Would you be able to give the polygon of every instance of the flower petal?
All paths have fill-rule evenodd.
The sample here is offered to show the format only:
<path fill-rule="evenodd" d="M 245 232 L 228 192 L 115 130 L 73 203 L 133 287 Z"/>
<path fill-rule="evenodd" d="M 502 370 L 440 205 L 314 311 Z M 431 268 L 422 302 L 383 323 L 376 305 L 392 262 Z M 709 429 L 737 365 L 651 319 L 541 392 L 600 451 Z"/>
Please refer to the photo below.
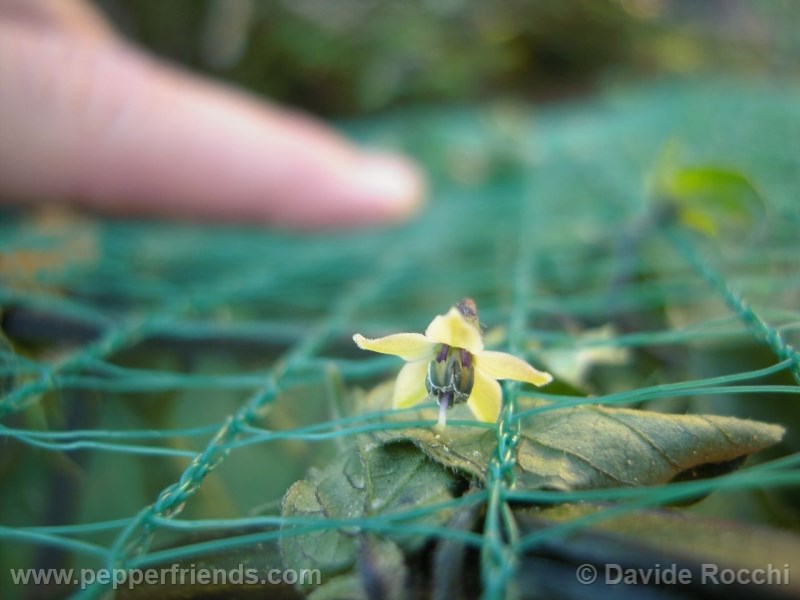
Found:
<path fill-rule="evenodd" d="M 497 421 L 500 411 L 502 400 L 502 390 L 498 382 L 480 371 L 476 370 L 474 383 L 472 391 L 467 401 L 467 403 L 472 412 L 478 420 L 485 422 L 493 423 Z"/>
<path fill-rule="evenodd" d="M 396 355 L 407 361 L 421 360 L 427 358 L 433 359 L 433 349 L 436 344 L 421 334 L 415 333 L 399 333 L 376 339 L 368 339 L 359 334 L 352 336 L 355 343 L 362 349 L 380 353 Z"/>
<path fill-rule="evenodd" d="M 484 351 L 480 332 L 476 327 L 469 323 L 454 306 L 447 314 L 435 317 L 426 330 L 425 336 L 433 342 L 446 344 L 452 347 L 463 348 L 474 354 Z"/>
<path fill-rule="evenodd" d="M 511 379 L 529 383 L 539 386 L 547 384 L 552 380 L 552 376 L 546 372 L 539 371 L 524 361 L 510 354 L 499 352 L 485 351 L 476 356 L 476 369 L 495 379 Z"/>
<path fill-rule="evenodd" d="M 406 408 L 414 405 L 425 399 L 428 395 L 425 383 L 429 361 L 425 360 L 410 362 L 403 366 L 398 375 L 396 380 L 393 398 L 393 408 Z"/>

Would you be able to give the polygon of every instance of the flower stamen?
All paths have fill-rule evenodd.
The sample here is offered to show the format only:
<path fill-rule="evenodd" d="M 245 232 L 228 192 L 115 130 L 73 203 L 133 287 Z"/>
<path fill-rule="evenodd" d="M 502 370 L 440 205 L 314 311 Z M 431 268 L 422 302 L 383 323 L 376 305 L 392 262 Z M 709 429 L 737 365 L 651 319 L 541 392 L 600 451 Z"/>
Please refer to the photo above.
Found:
<path fill-rule="evenodd" d="M 450 349 L 448 344 L 442 344 L 440 349 L 437 355 L 435 360 L 440 363 L 446 359 Z"/>

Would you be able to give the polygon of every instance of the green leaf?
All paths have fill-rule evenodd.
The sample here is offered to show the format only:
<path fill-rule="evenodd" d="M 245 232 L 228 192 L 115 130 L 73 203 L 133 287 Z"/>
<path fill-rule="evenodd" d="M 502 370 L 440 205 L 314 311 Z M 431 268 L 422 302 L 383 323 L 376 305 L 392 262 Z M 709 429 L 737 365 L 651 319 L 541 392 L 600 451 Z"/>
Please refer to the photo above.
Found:
<path fill-rule="evenodd" d="M 730 417 L 699 415 L 675 415 L 590 405 L 560 409 L 546 402 L 535 402 L 534 407 L 548 409 L 524 418 L 516 456 L 517 486 L 521 489 L 575 490 L 664 484 L 676 479 L 696 478 L 728 472 L 740 466 L 743 457 L 780 442 L 785 430 L 780 426 Z M 441 432 L 430 427 L 420 428 L 387 429 L 376 433 L 375 437 L 381 441 L 410 440 L 437 462 L 480 479 L 484 477 L 497 440 L 495 430 L 451 424 Z M 416 412 L 395 413 L 389 420 L 436 420 L 436 409 L 424 409 Z M 387 406 L 387 390 L 370 396 L 372 403 Z"/>
<path fill-rule="evenodd" d="M 462 482 L 457 476 L 429 459 L 411 444 L 401 443 L 378 445 L 362 440 L 321 472 L 312 472 L 308 479 L 299 481 L 292 485 L 285 496 L 282 513 L 285 518 L 319 519 L 318 527 L 300 524 L 300 535 L 289 522 L 282 527 L 281 549 L 287 568 L 318 568 L 323 572 L 323 581 L 329 575 L 346 572 L 353 566 L 364 535 L 364 530 L 356 525 L 344 527 L 326 524 L 325 520 L 355 519 L 401 512 L 452 499 Z M 431 526 L 443 524 L 450 518 L 452 510 L 439 510 L 402 523 Z M 419 534 L 398 533 L 388 536 L 406 552 L 413 551 L 425 541 Z"/>
<path fill-rule="evenodd" d="M 763 220 L 766 211 L 765 202 L 754 184 L 746 174 L 733 168 L 715 165 L 702 165 L 684 166 L 680 164 L 680 148 L 673 143 L 666 146 L 656 166 L 654 176 L 654 191 L 658 200 L 671 208 L 679 224 L 710 237 L 715 237 L 725 234 L 732 237 L 752 233 Z"/>
<path fill-rule="evenodd" d="M 718 236 L 724 229 L 732 234 L 743 233 L 756 227 L 763 218 L 765 210 L 763 200 L 749 179 L 740 172 L 724 168 L 707 166 L 682 169 L 673 174 L 666 191 L 670 199 L 678 208 L 678 219 L 683 225 L 711 236 Z"/>

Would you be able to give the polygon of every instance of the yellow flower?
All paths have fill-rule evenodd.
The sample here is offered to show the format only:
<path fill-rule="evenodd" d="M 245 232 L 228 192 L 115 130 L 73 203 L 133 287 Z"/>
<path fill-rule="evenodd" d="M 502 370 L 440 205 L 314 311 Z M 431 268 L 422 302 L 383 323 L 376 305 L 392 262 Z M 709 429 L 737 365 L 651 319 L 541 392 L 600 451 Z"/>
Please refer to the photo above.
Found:
<path fill-rule="evenodd" d="M 496 422 L 501 409 L 502 391 L 497 379 L 511 379 L 541 386 L 551 381 L 551 374 L 537 370 L 523 360 L 506 353 L 484 350 L 475 304 L 471 299 L 464 299 L 446 314 L 435 317 L 426 330 L 424 335 L 416 333 L 400 333 L 376 339 L 368 339 L 359 334 L 353 336 L 355 343 L 362 349 L 399 356 L 407 362 L 398 374 L 393 395 L 393 407 L 398 408 L 410 407 L 429 397 L 436 399 L 439 405 L 439 428 L 446 424 L 446 409 L 465 401 L 477 419 L 486 422 Z"/>

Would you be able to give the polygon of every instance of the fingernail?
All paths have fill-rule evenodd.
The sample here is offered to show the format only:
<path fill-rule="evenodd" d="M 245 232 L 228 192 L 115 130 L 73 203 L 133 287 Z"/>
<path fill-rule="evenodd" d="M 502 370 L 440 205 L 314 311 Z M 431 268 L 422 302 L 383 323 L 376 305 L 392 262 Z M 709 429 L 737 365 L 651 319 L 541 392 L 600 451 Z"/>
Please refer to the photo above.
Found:
<path fill-rule="evenodd" d="M 422 203 L 425 185 L 423 176 L 419 168 L 403 157 L 386 154 L 372 154 L 361 160 L 357 169 L 356 184 L 363 195 L 365 201 L 376 208 L 380 207 L 387 211 L 390 216 L 406 216 L 416 211 Z"/>

